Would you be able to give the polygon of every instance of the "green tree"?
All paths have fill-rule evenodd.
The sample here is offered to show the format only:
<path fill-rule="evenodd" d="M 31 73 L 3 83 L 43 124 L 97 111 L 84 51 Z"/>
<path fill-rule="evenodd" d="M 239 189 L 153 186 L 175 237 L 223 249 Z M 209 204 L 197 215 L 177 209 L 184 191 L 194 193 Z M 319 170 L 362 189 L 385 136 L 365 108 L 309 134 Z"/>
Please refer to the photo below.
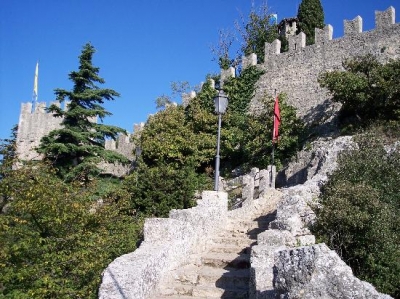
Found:
<path fill-rule="evenodd" d="M 239 77 L 229 79 L 224 85 L 224 89 L 229 97 L 229 103 L 226 115 L 223 118 L 224 123 L 222 129 L 221 138 L 222 142 L 221 153 L 222 161 L 225 166 L 228 173 L 234 168 L 241 166 L 245 170 L 252 167 L 265 167 L 272 162 L 271 159 L 272 145 L 271 141 L 272 137 L 273 107 L 275 98 L 269 97 L 263 97 L 261 100 L 263 107 L 258 115 L 252 115 L 246 112 L 249 110 L 250 101 L 254 96 L 256 83 L 263 73 L 258 67 L 252 66 L 242 71 Z M 275 161 L 277 166 L 281 167 L 285 161 L 295 153 L 299 146 L 304 129 L 302 122 L 297 118 L 295 108 L 287 104 L 286 98 L 286 94 L 280 94 L 279 99 L 282 121 L 280 129 L 281 138 L 277 146 Z"/>
<path fill-rule="evenodd" d="M 98 174 L 102 171 L 98 166 L 100 162 L 119 162 L 125 164 L 129 163 L 128 159 L 117 153 L 104 148 L 105 137 L 115 139 L 119 133 L 126 133 L 121 128 L 96 122 L 97 118 L 101 119 L 112 114 L 103 108 L 104 101 L 114 100 L 119 94 L 111 89 L 99 88 L 96 83 L 102 84 L 106 81 L 98 76 L 99 68 L 92 65 L 92 58 L 95 51 L 94 47 L 89 43 L 84 46 L 79 59 L 79 70 L 71 72 L 68 76 L 74 85 L 72 90 L 56 89 L 55 93 L 59 102 L 67 102 L 65 111 L 56 105 L 51 105 L 47 111 L 53 113 L 55 117 L 62 117 L 61 129 L 54 130 L 42 139 L 37 152 L 44 154 L 46 160 L 51 162 L 58 170 L 58 174 L 69 180 L 78 179 L 86 182 L 93 176 Z"/>
<path fill-rule="evenodd" d="M 18 127 L 16 124 L 12 129 L 10 138 L 4 139 L 0 139 L 0 180 L 11 170 L 14 163 L 17 158 L 16 140 L 17 138 Z"/>
<path fill-rule="evenodd" d="M 219 36 L 218 43 L 216 46 L 212 45 L 211 48 L 211 52 L 212 52 L 214 56 L 213 60 L 218 62 L 220 68 L 225 70 L 232 66 L 234 63 L 234 59 L 230 59 L 230 52 L 229 54 L 232 44 L 233 44 L 235 39 L 234 32 L 230 30 L 226 30 L 220 29 L 219 32 Z"/>
<path fill-rule="evenodd" d="M 12 172 L 13 167 L 17 161 L 16 141 L 17 137 L 18 127 L 16 124 L 12 129 L 10 138 L 4 139 L 0 139 L 0 182 Z M 4 209 L 12 198 L 8 195 L 0 191 L 0 215 L 3 211 L 3 207 Z"/>
<path fill-rule="evenodd" d="M 236 22 L 236 27 L 239 32 L 241 36 L 242 41 L 242 45 L 241 49 L 243 54 L 246 56 L 254 52 L 257 56 L 258 63 L 263 63 L 265 56 L 265 44 L 266 42 L 270 43 L 279 37 L 277 25 L 273 23 L 271 18 L 271 14 L 267 5 L 265 1 L 258 9 L 252 7 L 249 15 L 247 20 L 241 20 L 242 23 Z"/>
<path fill-rule="evenodd" d="M 373 284 L 381 292 L 388 293 L 396 298 L 400 298 L 400 215 L 400 154 L 393 141 L 400 139 L 399 123 L 385 123 L 380 126 L 376 125 L 367 132 L 357 138 L 358 148 L 344 152 L 339 158 L 338 167 L 330 177 L 322 192 L 321 205 L 316 209 L 317 221 L 313 229 L 319 240 L 326 243 L 330 248 L 335 249 L 342 258 L 353 270 L 356 276 Z"/>
<path fill-rule="evenodd" d="M 277 24 L 274 23 L 270 12 L 266 2 L 264 1 L 257 9 L 253 2 L 253 4 L 249 14 L 247 17 L 241 16 L 240 20 L 235 21 L 235 26 L 234 30 L 219 30 L 219 40 L 216 46 L 211 47 L 211 51 L 214 55 L 214 60 L 218 61 L 219 65 L 222 69 L 227 69 L 232 66 L 236 67 L 239 63 L 242 55 L 246 56 L 253 53 L 257 54 L 258 63 L 263 63 L 265 58 L 265 44 L 266 42 L 270 43 L 279 37 Z M 235 40 L 240 41 L 240 50 L 237 51 L 234 58 L 230 57 L 231 48 Z"/>
<path fill-rule="evenodd" d="M 183 106 L 168 106 L 165 110 L 161 111 L 155 115 L 150 117 L 141 134 L 139 143 L 142 150 L 141 156 L 144 162 L 150 166 L 162 163 L 173 164 L 177 167 L 184 165 L 190 160 L 194 162 L 197 167 L 208 160 L 208 151 L 201 151 L 207 147 L 215 148 L 215 140 L 203 132 L 194 133 L 192 124 L 186 122 L 186 113 Z"/>
<path fill-rule="evenodd" d="M 345 61 L 343 64 L 345 71 L 335 71 L 322 73 L 319 79 L 320 85 L 327 88 L 333 96 L 332 101 L 342 103 L 339 118 L 344 129 L 368 125 L 378 120 L 400 120 L 400 60 L 392 60 L 385 64 L 379 63 L 374 55 L 367 55 L 350 60 Z"/>
<path fill-rule="evenodd" d="M 320 28 L 320 29 L 324 28 L 324 14 L 322 5 L 320 0 L 302 0 L 302 1 L 299 7 L 297 17 L 299 22 L 297 30 L 297 34 L 301 32 L 306 33 L 306 45 L 310 45 L 315 43 L 315 28 Z"/>
<path fill-rule="evenodd" d="M 203 190 L 211 188 L 211 181 L 205 174 L 197 173 L 195 165 L 190 161 L 179 167 L 171 163 L 159 163 L 156 165 L 148 166 L 142 161 L 133 173 L 126 177 L 124 181 L 125 188 L 130 192 L 131 196 L 132 207 L 139 215 L 157 217 L 167 217 L 170 210 L 175 209 L 186 209 L 195 206 L 194 195 L 196 190 Z"/>
<path fill-rule="evenodd" d="M 93 181 L 85 187 L 77 183 L 65 183 L 55 175 L 55 170 L 41 162 L 15 170 L 0 182 L 0 192 L 12 198 L 10 205 L 5 214 L 0 214 L 0 298 L 97 298 L 97 292 L 103 270 L 112 260 L 121 255 L 133 251 L 140 236 L 141 220 L 133 217 L 127 194 L 121 188 L 110 190 L 100 198 L 94 195 L 98 191 L 97 182 Z"/>
<path fill-rule="evenodd" d="M 202 91 L 186 108 L 181 105 L 170 105 L 149 118 L 137 141 L 141 149 L 141 155 L 134 172 L 125 179 L 125 185 L 131 196 L 132 205 L 137 212 L 147 216 L 167 216 L 170 209 L 179 209 L 192 207 L 194 203 L 193 199 L 195 191 L 205 189 L 208 181 L 204 171 L 207 166 L 212 161 L 215 150 L 215 133 L 207 130 L 209 119 L 216 117 L 202 108 L 200 104 L 204 96 Z M 209 82 L 203 85 L 203 90 L 209 89 Z M 217 128 L 213 118 L 213 128 Z"/>

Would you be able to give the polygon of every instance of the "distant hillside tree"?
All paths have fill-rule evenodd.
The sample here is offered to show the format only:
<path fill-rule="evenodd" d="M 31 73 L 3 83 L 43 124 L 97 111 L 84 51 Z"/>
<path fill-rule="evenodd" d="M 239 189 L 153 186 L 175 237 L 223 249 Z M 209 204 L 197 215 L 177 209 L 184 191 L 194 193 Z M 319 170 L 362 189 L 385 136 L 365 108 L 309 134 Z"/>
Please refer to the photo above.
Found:
<path fill-rule="evenodd" d="M 324 26 L 324 14 L 322 5 L 320 0 L 302 0 L 298 10 L 298 14 L 297 17 L 299 21 L 297 32 L 297 34 L 303 31 L 306 35 L 306 45 L 310 45 L 315 43 L 315 28 L 320 28 L 321 30 Z"/>
<path fill-rule="evenodd" d="M 115 90 L 99 88 L 96 83 L 104 84 L 105 80 L 98 75 L 99 71 L 98 67 L 93 66 L 92 59 L 95 49 L 91 44 L 87 43 L 83 48 L 81 55 L 79 57 L 80 66 L 78 71 L 74 71 L 69 74 L 69 78 L 74 84 L 73 89 L 69 91 L 62 89 L 56 89 L 55 93 L 59 102 L 67 101 L 67 109 L 64 110 L 54 104 L 48 108 L 48 112 L 54 113 L 55 117 L 63 117 L 61 129 L 54 130 L 42 139 L 37 152 L 45 154 L 45 159 L 51 162 L 58 170 L 60 176 L 69 180 L 75 180 L 88 181 L 92 175 L 98 175 L 101 171 L 97 165 L 101 162 L 119 162 L 124 164 L 129 162 L 125 157 L 117 153 L 104 148 L 104 143 L 106 138 L 111 138 L 115 140 L 118 134 L 126 132 L 121 128 L 103 124 L 96 123 L 97 118 L 101 119 L 112 114 L 105 110 L 102 105 L 106 101 L 114 100 L 119 95 Z"/>

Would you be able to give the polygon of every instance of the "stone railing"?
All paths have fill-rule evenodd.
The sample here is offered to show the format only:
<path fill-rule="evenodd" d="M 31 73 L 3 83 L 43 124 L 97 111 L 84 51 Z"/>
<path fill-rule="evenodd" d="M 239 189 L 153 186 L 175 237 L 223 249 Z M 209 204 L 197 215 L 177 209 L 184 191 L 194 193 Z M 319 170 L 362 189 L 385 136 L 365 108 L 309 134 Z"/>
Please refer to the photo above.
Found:
<path fill-rule="evenodd" d="M 346 265 L 334 251 L 329 249 L 325 244 L 315 244 L 315 238 L 309 228 L 316 218 L 310 206 L 317 203 L 317 199 L 320 193 L 320 187 L 328 180 L 328 176 L 337 166 L 338 154 L 344 150 L 357 147 L 350 136 L 344 136 L 339 138 L 315 141 L 311 146 L 311 150 L 300 152 L 297 157 L 285 171 L 287 178 L 287 183 L 292 181 L 290 178 L 301 173 L 302 179 L 294 186 L 280 189 L 284 198 L 277 204 L 276 219 L 269 224 L 269 229 L 257 235 L 257 245 L 252 247 L 251 262 L 250 299 L 295 298 L 308 298 L 312 299 L 323 298 L 327 299 L 342 298 L 352 298 L 357 299 L 366 298 L 387 299 L 392 297 L 377 292 L 373 286 L 366 282 L 360 280 L 353 275 L 351 268 Z"/>
<path fill-rule="evenodd" d="M 221 182 L 220 186 L 222 187 L 224 191 L 230 194 L 236 194 L 236 196 L 230 196 L 235 197 L 232 204 L 232 208 L 238 208 L 250 203 L 254 199 L 265 196 L 268 191 L 275 188 L 276 166 L 269 165 L 267 169 L 252 168 L 249 174 L 242 175 L 238 176 L 232 179 L 225 179 L 221 178 Z"/>
<path fill-rule="evenodd" d="M 227 216 L 227 192 L 203 191 L 201 199 L 197 201 L 197 206 L 190 209 L 170 211 L 169 218 L 152 218 L 146 219 L 144 227 L 144 240 L 138 249 L 131 253 L 119 257 L 110 264 L 103 273 L 102 282 L 99 292 L 99 298 L 106 299 L 140 299 L 149 296 L 167 271 L 184 263 L 195 248 L 197 253 L 206 248 L 206 241 L 205 234 L 209 237 L 213 235 L 222 227 L 226 226 Z"/>

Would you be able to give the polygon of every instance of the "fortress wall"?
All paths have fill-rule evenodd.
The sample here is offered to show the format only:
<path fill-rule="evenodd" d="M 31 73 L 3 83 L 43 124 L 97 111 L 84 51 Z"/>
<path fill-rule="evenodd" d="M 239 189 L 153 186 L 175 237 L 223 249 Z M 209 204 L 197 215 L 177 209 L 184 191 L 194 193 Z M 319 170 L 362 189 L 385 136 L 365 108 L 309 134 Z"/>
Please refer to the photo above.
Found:
<path fill-rule="evenodd" d="M 21 112 L 18 125 L 17 144 L 17 152 L 20 159 L 27 160 L 37 160 L 42 158 L 33 148 L 39 146 L 41 138 L 46 135 L 52 130 L 60 128 L 61 118 L 57 118 L 45 111 L 46 107 L 46 103 L 42 102 L 36 105 L 34 111 L 32 111 L 32 103 L 21 103 Z M 51 104 L 59 105 L 58 101 Z"/>
<path fill-rule="evenodd" d="M 22 160 L 41 160 L 43 157 L 35 151 L 35 148 L 39 146 L 42 137 L 48 134 L 53 130 L 61 128 L 62 117 L 54 117 L 53 114 L 46 112 L 46 103 L 44 102 L 37 103 L 35 108 L 32 110 L 33 104 L 30 102 L 21 104 L 21 110 L 18 127 L 17 140 L 17 149 L 18 157 Z M 116 151 L 131 160 L 135 159 L 133 153 L 135 146 L 131 140 L 132 134 L 121 135 L 115 140 L 105 140 L 105 149 Z M 101 163 L 99 166 L 103 169 L 105 173 L 109 173 L 118 176 L 124 175 L 130 170 L 130 166 L 124 166 L 120 164 Z M 53 104 L 60 107 L 60 102 L 53 102 L 49 105 Z M 142 125 L 136 125 L 138 130 L 144 126 Z M 97 119 L 93 117 L 93 122 L 97 122 Z"/>
<path fill-rule="evenodd" d="M 256 94 L 251 104 L 251 112 L 258 113 L 262 107 L 258 100 L 265 94 L 273 96 L 276 90 L 277 94 L 284 92 L 288 95 L 288 103 L 298 108 L 298 115 L 308 122 L 315 119 L 317 112 L 329 101 L 330 97 L 327 91 L 319 86 L 317 79 L 321 72 L 343 69 L 342 64 L 343 60 L 361 55 L 372 54 L 376 55 L 380 61 L 384 62 L 391 58 L 400 58 L 400 23 L 395 24 L 395 10 L 392 6 L 384 12 L 376 12 L 376 29 L 362 33 L 362 20 L 360 16 L 350 21 L 344 21 L 345 36 L 332 40 L 332 26 L 328 25 L 322 30 L 316 28 L 316 44 L 309 46 L 305 46 L 305 34 L 301 33 L 294 37 L 289 38 L 289 52 L 280 53 L 280 44 L 279 39 L 270 44 L 266 44 L 265 55 L 265 63 L 261 67 L 265 68 L 266 73 L 259 80 Z"/>
<path fill-rule="evenodd" d="M 123 155 L 128 158 L 128 159 L 133 160 L 134 157 L 133 152 L 135 148 L 135 145 L 131 142 L 132 135 L 130 134 L 127 135 L 122 135 L 118 136 L 116 140 L 111 140 L 113 139 L 107 140 L 105 142 L 105 149 L 110 150 L 112 150 Z"/>

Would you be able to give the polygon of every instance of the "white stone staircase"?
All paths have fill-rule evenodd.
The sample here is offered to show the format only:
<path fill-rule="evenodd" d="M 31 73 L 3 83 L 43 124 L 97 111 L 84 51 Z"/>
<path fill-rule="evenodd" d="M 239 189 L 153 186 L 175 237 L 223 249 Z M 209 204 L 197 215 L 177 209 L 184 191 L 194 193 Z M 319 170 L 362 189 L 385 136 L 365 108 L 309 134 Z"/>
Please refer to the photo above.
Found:
<path fill-rule="evenodd" d="M 250 264 L 250 255 L 251 247 L 257 243 L 257 234 L 269 228 L 268 227 L 269 222 L 275 219 L 276 200 L 270 199 L 267 204 L 253 205 L 247 208 L 246 214 L 234 211 L 228 213 L 228 219 L 226 227 L 215 236 L 207 240 L 207 249 L 200 253 L 191 255 L 188 263 L 167 273 L 161 281 L 155 294 L 149 297 L 149 299 L 175 299 L 196 298 L 200 299 L 209 298 L 228 298 L 232 299 L 241 298 L 249 298 Z"/>

